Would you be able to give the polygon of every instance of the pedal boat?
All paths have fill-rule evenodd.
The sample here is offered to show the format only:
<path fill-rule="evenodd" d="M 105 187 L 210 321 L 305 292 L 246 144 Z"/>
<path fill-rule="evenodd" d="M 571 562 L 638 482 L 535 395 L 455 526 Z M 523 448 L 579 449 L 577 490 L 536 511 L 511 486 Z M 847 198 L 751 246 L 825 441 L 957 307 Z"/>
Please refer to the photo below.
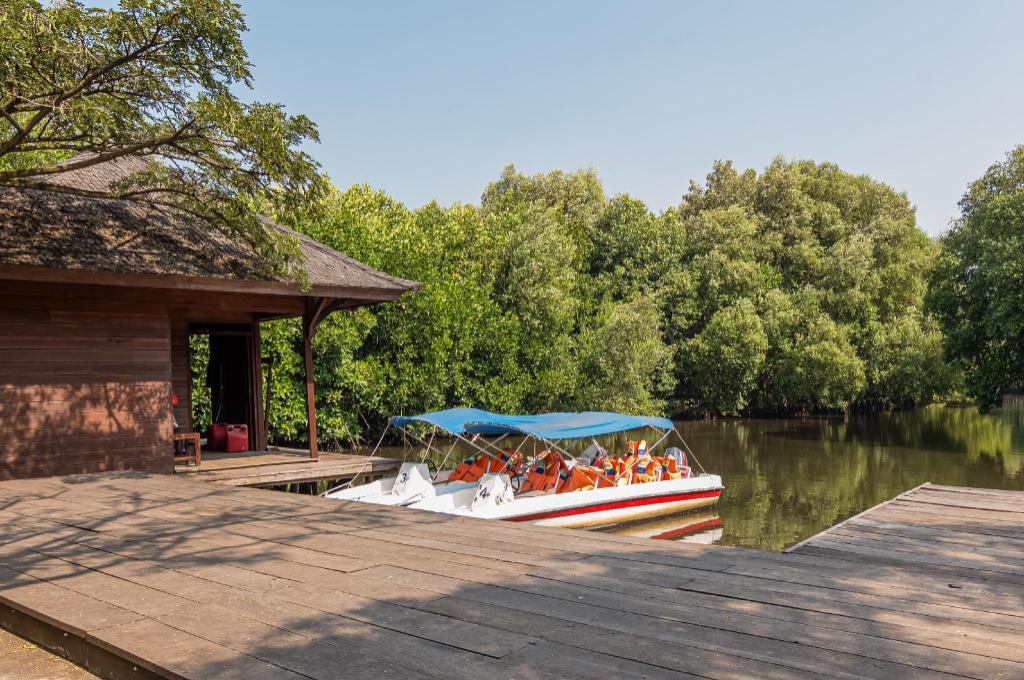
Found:
<path fill-rule="evenodd" d="M 663 457 L 648 453 L 645 441 L 630 441 L 626 456 L 592 460 L 572 457 L 560 446 L 564 442 L 650 428 L 662 434 L 659 444 L 676 431 L 669 419 L 598 412 L 544 414 L 533 416 L 511 416 L 466 409 L 453 410 L 391 419 L 398 428 L 413 422 L 429 422 L 477 448 L 480 452 L 457 468 L 432 474 L 426 463 L 404 463 L 395 477 L 324 494 L 329 498 L 408 507 L 447 514 L 566 527 L 606 526 L 715 505 L 723 489 L 721 477 L 689 468 L 687 454 L 677 447 L 666 448 Z M 478 437 L 514 435 L 541 445 L 544 451 L 527 461 L 520 453 L 524 445 L 514 451 L 497 449 L 494 443 L 481 447 Z M 475 465 L 481 475 L 466 481 L 459 469 Z"/>

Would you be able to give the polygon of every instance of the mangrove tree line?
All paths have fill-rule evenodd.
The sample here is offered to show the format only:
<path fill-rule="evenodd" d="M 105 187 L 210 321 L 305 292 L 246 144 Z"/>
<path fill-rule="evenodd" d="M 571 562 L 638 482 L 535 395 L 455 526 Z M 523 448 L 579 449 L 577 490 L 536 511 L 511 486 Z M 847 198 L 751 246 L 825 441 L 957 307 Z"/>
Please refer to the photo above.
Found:
<path fill-rule="evenodd" d="M 314 342 L 320 432 L 326 442 L 345 443 L 378 432 L 389 415 L 467 404 L 502 411 L 600 409 L 673 414 L 792 413 L 899 407 L 934 399 L 950 390 L 955 375 L 942 358 L 942 333 L 921 305 L 936 244 L 916 226 L 914 211 L 906 196 L 868 177 L 848 174 L 833 164 L 776 159 L 762 172 L 736 170 L 729 162 L 716 163 L 703 185 L 692 183 L 679 205 L 658 215 L 630 195 L 607 196 L 595 172 L 585 170 L 526 176 L 510 166 L 484 190 L 479 205 L 427 205 L 414 210 L 367 186 L 330 190 L 324 198 L 276 217 L 323 242 L 387 272 L 422 282 L 422 289 L 394 303 L 331 316 L 320 328 Z M 305 425 L 299 325 L 293 320 L 264 324 L 263 353 L 274 361 L 271 433 L 281 441 L 302 441 Z"/>
<path fill-rule="evenodd" d="M 1004 161 L 992 165 L 981 178 L 971 184 L 960 202 L 961 216 L 941 240 L 941 252 L 931 274 L 928 305 L 943 325 L 947 357 L 963 372 L 966 391 L 983 411 L 999 405 L 1006 391 L 1024 389 L 1024 145 L 1010 150 Z"/>

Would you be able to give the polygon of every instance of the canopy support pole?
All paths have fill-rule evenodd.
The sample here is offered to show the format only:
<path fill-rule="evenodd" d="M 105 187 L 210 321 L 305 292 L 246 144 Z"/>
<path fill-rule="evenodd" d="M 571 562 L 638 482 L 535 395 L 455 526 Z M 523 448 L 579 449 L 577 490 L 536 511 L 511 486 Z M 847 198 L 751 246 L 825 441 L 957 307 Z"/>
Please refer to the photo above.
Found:
<path fill-rule="evenodd" d="M 391 424 L 385 425 L 385 427 L 376 445 L 371 452 L 369 456 L 366 456 L 362 466 L 358 472 L 347 481 L 332 488 L 319 495 L 325 497 L 330 494 L 350 486 L 358 479 L 359 479 L 379 450 Z"/>
<path fill-rule="evenodd" d="M 497 461 L 502 462 L 499 456 L 486 450 L 475 443 L 476 437 L 472 439 L 467 439 L 461 435 L 456 433 L 450 433 L 459 441 L 463 441 L 480 452 Z M 434 449 L 443 452 L 435 448 L 430 444 L 411 432 L 409 432 L 400 426 L 395 426 L 406 435 L 423 445 L 428 449 Z M 508 434 L 503 434 L 495 440 L 495 444 L 505 438 Z M 495 445 L 485 441 L 486 445 L 497 450 Z"/>
<path fill-rule="evenodd" d="M 431 482 L 435 481 L 438 475 L 444 468 L 447 463 L 447 461 L 451 454 L 454 450 L 458 443 L 457 438 L 452 444 L 442 460 L 438 465 L 434 473 L 431 477 Z M 424 457 L 425 459 L 430 451 L 425 451 Z"/>
<path fill-rule="evenodd" d="M 707 472 L 702 465 L 683 438 L 680 432 L 673 427 L 672 431 L 676 434 L 687 453 L 689 459 L 691 457 L 700 469 L 702 473 L 707 474 Z"/>
<path fill-rule="evenodd" d="M 674 427 L 672 431 L 667 432 L 660 438 L 655 443 L 648 447 L 648 452 L 652 451 L 659 445 L 673 432 L 675 432 Z"/>

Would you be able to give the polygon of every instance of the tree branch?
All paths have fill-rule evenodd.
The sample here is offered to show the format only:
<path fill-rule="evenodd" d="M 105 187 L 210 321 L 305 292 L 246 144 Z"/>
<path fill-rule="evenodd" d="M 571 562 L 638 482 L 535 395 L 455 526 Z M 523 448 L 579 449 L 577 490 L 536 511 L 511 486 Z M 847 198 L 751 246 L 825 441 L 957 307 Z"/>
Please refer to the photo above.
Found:
<path fill-rule="evenodd" d="M 24 141 L 35 127 L 52 113 L 54 109 L 78 95 L 87 87 L 105 74 L 133 61 L 145 54 L 169 43 L 153 42 L 159 33 L 154 33 L 153 37 L 146 43 L 129 52 L 98 67 L 94 67 L 88 70 L 81 76 L 76 84 L 69 89 L 64 90 L 55 96 L 51 102 L 40 105 L 37 114 L 21 129 L 4 143 L 0 144 L 0 158 Z M 0 182 L 4 176 L 0 172 Z"/>
<path fill-rule="evenodd" d="M 184 140 L 202 138 L 199 133 L 187 135 L 183 132 L 193 126 L 195 121 L 190 121 L 173 134 L 163 138 L 150 139 L 120 147 L 116 150 L 104 153 L 97 153 L 91 156 L 56 165 L 0 172 L 0 185 L 26 177 L 45 176 L 60 174 L 86 168 L 130 155 L 146 152 L 152 153 L 157 151 L 161 146 Z"/>

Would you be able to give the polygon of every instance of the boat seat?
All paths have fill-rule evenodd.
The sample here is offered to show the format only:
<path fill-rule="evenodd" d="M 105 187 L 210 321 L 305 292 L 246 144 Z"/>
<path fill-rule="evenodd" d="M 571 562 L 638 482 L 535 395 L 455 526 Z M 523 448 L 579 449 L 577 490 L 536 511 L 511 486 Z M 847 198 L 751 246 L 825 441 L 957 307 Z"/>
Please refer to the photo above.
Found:
<path fill-rule="evenodd" d="M 603 470 L 588 465 L 584 465 L 577 463 L 565 477 L 564 481 L 558 488 L 559 493 L 588 490 L 600 487 L 611 487 L 611 481 L 605 478 Z"/>
<path fill-rule="evenodd" d="M 689 478 L 691 474 L 686 455 L 682 450 L 676 447 L 671 447 L 665 451 L 665 455 L 661 459 L 661 463 L 665 472 L 665 476 L 669 479 Z"/>
<path fill-rule="evenodd" d="M 484 453 L 468 458 L 454 469 L 447 481 L 456 481 L 471 482 L 479 480 L 486 473 L 500 473 L 504 470 L 510 457 L 515 451 L 506 449 L 501 452 L 501 457 Z"/>
<path fill-rule="evenodd" d="M 558 453 L 550 451 L 545 451 L 538 455 L 531 469 L 522 483 L 521 492 L 536 491 L 547 492 L 559 482 L 559 474 L 565 464 Z"/>

